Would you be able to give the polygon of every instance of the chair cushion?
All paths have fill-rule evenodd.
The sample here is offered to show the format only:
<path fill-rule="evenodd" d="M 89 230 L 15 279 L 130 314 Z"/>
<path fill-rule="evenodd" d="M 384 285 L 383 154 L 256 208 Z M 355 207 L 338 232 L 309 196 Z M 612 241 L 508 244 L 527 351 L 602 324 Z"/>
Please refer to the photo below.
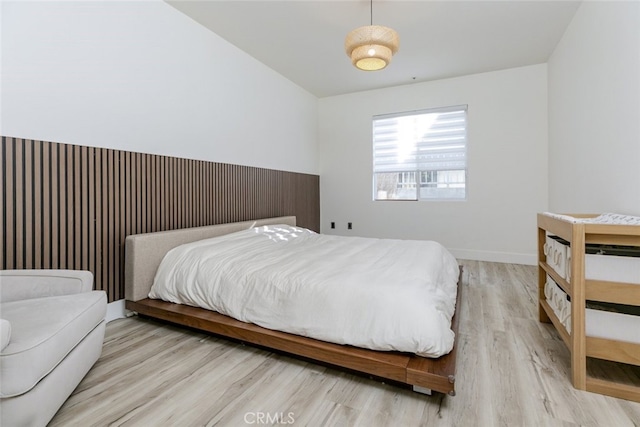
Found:
<path fill-rule="evenodd" d="M 107 303 L 105 291 L 93 291 L 69 295 L 14 301 L 1 304 L 2 317 L 11 323 L 12 331 L 10 344 L 0 352 L 0 376 L 2 380 L 0 387 L 0 397 L 5 398 L 19 395 L 29 391 L 61 362 L 69 352 L 105 318 Z"/>
<path fill-rule="evenodd" d="M 4 319 L 0 319 L 0 351 L 4 349 L 8 344 L 10 340 L 11 332 L 11 326 L 10 322 Z"/>

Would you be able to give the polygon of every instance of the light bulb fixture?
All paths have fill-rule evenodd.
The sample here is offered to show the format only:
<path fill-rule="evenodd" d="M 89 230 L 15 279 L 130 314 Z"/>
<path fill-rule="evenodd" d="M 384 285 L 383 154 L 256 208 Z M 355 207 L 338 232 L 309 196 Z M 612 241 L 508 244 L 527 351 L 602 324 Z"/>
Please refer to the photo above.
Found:
<path fill-rule="evenodd" d="M 373 24 L 373 15 L 372 0 L 370 0 L 371 20 L 371 25 L 357 28 L 349 33 L 346 37 L 345 42 L 345 50 L 347 54 L 351 59 L 353 65 L 361 70 L 368 71 L 374 71 L 383 69 L 389 64 L 393 55 L 398 51 L 399 43 L 399 37 L 396 31 L 390 28 Z"/>

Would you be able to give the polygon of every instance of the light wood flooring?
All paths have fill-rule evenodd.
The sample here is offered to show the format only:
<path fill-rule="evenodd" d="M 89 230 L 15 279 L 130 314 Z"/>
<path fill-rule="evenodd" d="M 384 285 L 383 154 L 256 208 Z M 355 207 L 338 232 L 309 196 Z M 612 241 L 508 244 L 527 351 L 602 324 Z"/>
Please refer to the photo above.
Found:
<path fill-rule="evenodd" d="M 108 324 L 102 357 L 51 422 L 50 426 L 236 426 L 249 425 L 370 426 L 640 426 L 640 404 L 572 389 L 569 379 L 569 352 L 551 325 L 538 323 L 537 317 L 536 268 L 527 266 L 461 260 L 464 267 L 463 284 L 467 289 L 462 305 L 456 383 L 457 395 L 452 397 L 440 395 L 426 396 L 360 376 L 193 331 L 135 317 L 117 320 Z M 592 369 L 624 377 L 632 383 L 640 384 L 640 368 L 597 364 Z"/>

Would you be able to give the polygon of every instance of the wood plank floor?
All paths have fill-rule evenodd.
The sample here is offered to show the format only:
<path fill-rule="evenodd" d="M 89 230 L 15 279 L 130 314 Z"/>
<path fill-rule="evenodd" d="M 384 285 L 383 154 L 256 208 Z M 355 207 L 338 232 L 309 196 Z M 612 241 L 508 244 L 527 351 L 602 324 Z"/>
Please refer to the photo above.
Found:
<path fill-rule="evenodd" d="M 426 396 L 367 378 L 192 331 L 136 317 L 117 320 L 108 324 L 102 357 L 51 422 L 50 426 L 226 426 L 290 424 L 304 426 L 572 426 L 640 426 L 640 404 L 572 389 L 569 380 L 569 353 L 553 328 L 537 321 L 536 268 L 527 266 L 461 260 L 465 269 L 462 286 L 466 286 L 466 299 L 462 302 L 455 398 L 441 395 Z M 626 378 L 631 383 L 640 384 L 640 368 L 616 365 L 593 364 L 592 371 Z"/>

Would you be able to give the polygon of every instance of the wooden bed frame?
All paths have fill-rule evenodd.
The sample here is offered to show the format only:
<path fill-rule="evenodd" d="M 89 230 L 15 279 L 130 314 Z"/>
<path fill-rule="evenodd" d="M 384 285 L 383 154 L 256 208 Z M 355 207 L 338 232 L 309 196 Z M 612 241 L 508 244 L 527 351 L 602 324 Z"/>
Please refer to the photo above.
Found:
<path fill-rule="evenodd" d="M 274 224 L 295 225 L 295 217 L 289 216 L 194 228 L 127 236 L 126 241 L 125 282 L 126 308 L 141 315 L 189 327 L 320 362 L 412 386 L 414 391 L 429 394 L 433 391 L 455 395 L 455 385 L 456 343 L 450 353 L 437 359 L 426 358 L 407 353 L 376 351 L 326 342 L 282 332 L 266 329 L 256 325 L 245 323 L 209 310 L 147 298 L 157 269 L 163 257 L 170 249 L 185 243 L 235 232 L 255 226 Z M 457 309 L 452 321 L 452 329 L 458 337 L 459 311 Z M 459 281 L 456 308 L 460 307 L 462 288 Z"/>

